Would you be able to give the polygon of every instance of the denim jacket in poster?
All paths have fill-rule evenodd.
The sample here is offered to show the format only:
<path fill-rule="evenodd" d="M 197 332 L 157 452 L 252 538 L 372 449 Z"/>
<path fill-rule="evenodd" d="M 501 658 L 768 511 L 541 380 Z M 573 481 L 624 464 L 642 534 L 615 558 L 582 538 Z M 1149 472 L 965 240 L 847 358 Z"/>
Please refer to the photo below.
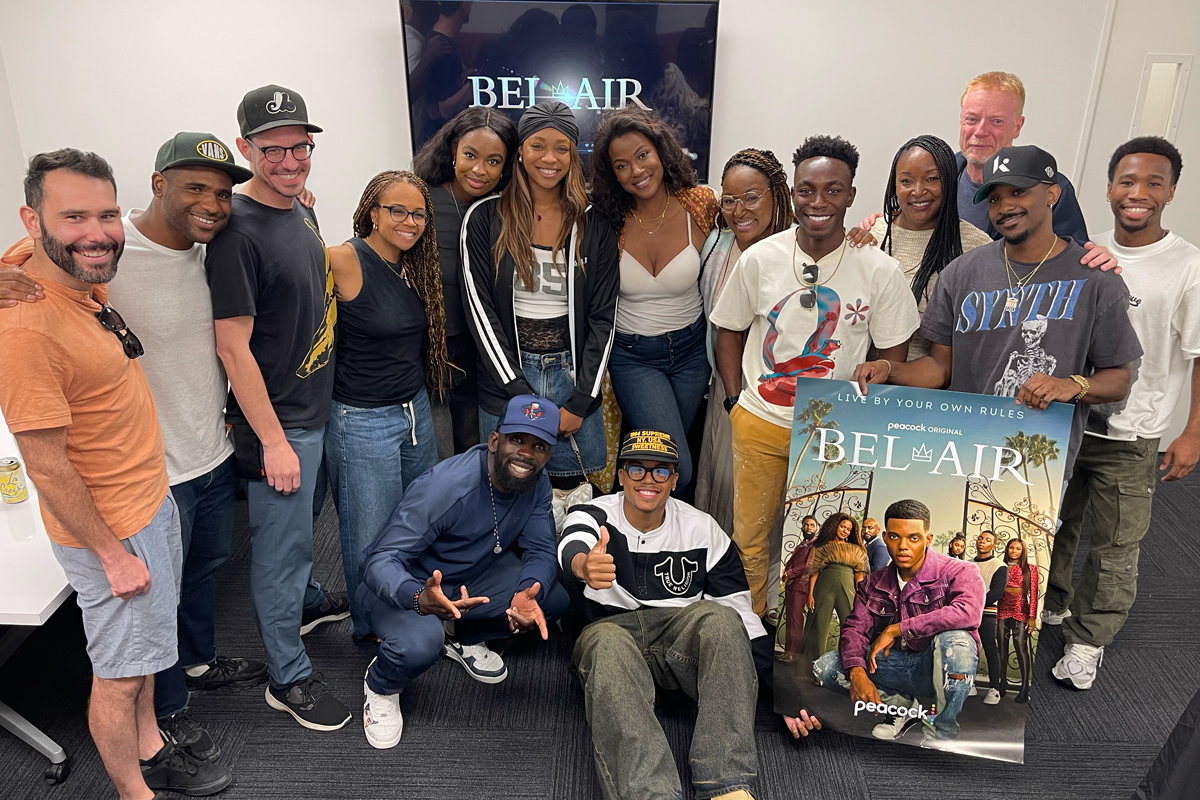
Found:
<path fill-rule="evenodd" d="M 978 630 L 984 605 L 985 588 L 978 569 L 972 562 L 959 560 L 927 549 L 925 559 L 919 571 L 901 592 L 894 565 L 872 573 L 858 583 L 852 611 L 840 632 L 839 651 L 842 668 L 847 671 L 856 666 L 867 668 L 867 656 L 873 642 L 887 626 L 899 622 L 905 647 L 913 652 L 927 649 L 935 635 L 950 630 L 967 630 L 979 644 Z"/>

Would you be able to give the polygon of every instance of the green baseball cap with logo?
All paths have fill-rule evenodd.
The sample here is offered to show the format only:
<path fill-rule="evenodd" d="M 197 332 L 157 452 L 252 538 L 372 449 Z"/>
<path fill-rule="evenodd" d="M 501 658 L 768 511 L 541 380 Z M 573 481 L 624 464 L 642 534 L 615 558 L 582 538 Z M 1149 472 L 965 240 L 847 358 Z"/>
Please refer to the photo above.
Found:
<path fill-rule="evenodd" d="M 320 133 L 323 129 L 310 123 L 308 117 L 306 103 L 299 93 L 278 85 L 268 85 L 249 91 L 238 106 L 237 115 L 241 137 L 245 138 L 254 134 L 278 127 L 297 125 L 303 126 L 310 133 Z"/>
<path fill-rule="evenodd" d="M 168 169 L 179 167 L 207 167 L 226 172 L 236 184 L 249 180 L 254 175 L 251 171 L 236 164 L 229 148 L 212 134 L 195 132 L 180 132 L 161 146 L 158 151 L 155 164 L 155 171 L 161 173 Z"/>

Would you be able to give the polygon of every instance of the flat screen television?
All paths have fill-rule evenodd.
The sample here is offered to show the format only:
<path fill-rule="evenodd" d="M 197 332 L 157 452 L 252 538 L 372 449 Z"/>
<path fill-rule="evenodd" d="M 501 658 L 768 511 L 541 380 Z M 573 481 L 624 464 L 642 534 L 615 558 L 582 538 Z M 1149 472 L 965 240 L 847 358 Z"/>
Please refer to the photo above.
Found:
<path fill-rule="evenodd" d="M 579 151 L 586 168 L 591 156 L 595 128 L 602 111 L 635 103 L 653 110 L 674 128 L 701 181 L 708 178 L 718 0 L 682 2 L 521 2 L 505 0 L 477 0 L 473 2 L 437 2 L 433 0 L 402 0 L 413 153 L 456 113 L 469 106 L 491 107 L 508 115 L 516 122 L 529 104 L 555 98 L 573 107 L 580 125 Z"/>

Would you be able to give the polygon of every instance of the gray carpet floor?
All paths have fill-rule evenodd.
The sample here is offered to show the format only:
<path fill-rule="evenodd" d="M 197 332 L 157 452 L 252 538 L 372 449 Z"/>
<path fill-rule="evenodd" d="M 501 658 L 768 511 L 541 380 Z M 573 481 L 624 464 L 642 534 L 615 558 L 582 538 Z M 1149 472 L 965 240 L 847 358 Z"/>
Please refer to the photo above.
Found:
<path fill-rule="evenodd" d="M 927 798 L 1126 798 L 1138 783 L 1200 682 L 1200 615 L 1196 615 L 1200 556 L 1200 476 L 1199 472 L 1157 492 L 1152 529 L 1142 551 L 1138 601 L 1124 630 L 1106 653 L 1100 679 L 1090 692 L 1073 692 L 1053 683 L 1048 671 L 1062 650 L 1062 635 L 1051 627 L 1041 643 L 1028 719 L 1025 765 L 985 761 L 823 732 L 805 741 L 792 741 L 765 699 L 760 702 L 756 730 L 760 766 L 756 797 L 915 800 Z M 260 688 L 195 695 L 192 712 L 215 736 L 237 778 L 222 798 L 419 799 L 600 799 L 580 690 L 569 665 L 569 643 L 557 635 L 546 644 L 523 637 L 505 650 L 511 676 L 501 685 L 486 686 L 469 679 L 459 666 L 444 659 L 404 694 L 405 736 L 396 749 L 376 752 L 366 744 L 356 716 L 344 729 L 331 733 L 309 732 L 265 705 Z M 62 744 L 72 756 L 73 771 L 66 783 L 50 788 L 40 778 L 47 762 L 6 732 L 0 732 L 0 797 L 103 800 L 116 797 L 88 734 L 85 712 L 90 676 L 78 611 L 70 601 L 0 671 L 0 697 Z M 222 654 L 263 657 L 247 598 L 249 548 L 244 505 L 240 509 L 232 559 L 219 571 L 218 642 Z M 355 709 L 362 700 L 362 677 L 373 648 L 352 644 L 347 621 L 322 627 L 305 638 L 313 662 L 335 694 Z M 331 589 L 343 585 L 333 504 L 327 502 L 316 531 L 316 574 Z M 684 777 L 695 708 L 681 698 L 665 697 L 659 715 Z"/>

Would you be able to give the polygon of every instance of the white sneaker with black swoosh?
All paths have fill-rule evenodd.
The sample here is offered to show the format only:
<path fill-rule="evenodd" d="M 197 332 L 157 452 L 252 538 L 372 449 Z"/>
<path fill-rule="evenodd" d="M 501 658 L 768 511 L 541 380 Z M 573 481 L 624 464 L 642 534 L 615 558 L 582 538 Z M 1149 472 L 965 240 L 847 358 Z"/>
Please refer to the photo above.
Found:
<path fill-rule="evenodd" d="M 488 648 L 486 644 L 462 645 L 447 635 L 444 647 L 444 654 L 451 659 L 459 662 L 471 677 L 483 683 L 494 684 L 504 681 L 507 676 L 507 668 L 501 656 Z"/>

